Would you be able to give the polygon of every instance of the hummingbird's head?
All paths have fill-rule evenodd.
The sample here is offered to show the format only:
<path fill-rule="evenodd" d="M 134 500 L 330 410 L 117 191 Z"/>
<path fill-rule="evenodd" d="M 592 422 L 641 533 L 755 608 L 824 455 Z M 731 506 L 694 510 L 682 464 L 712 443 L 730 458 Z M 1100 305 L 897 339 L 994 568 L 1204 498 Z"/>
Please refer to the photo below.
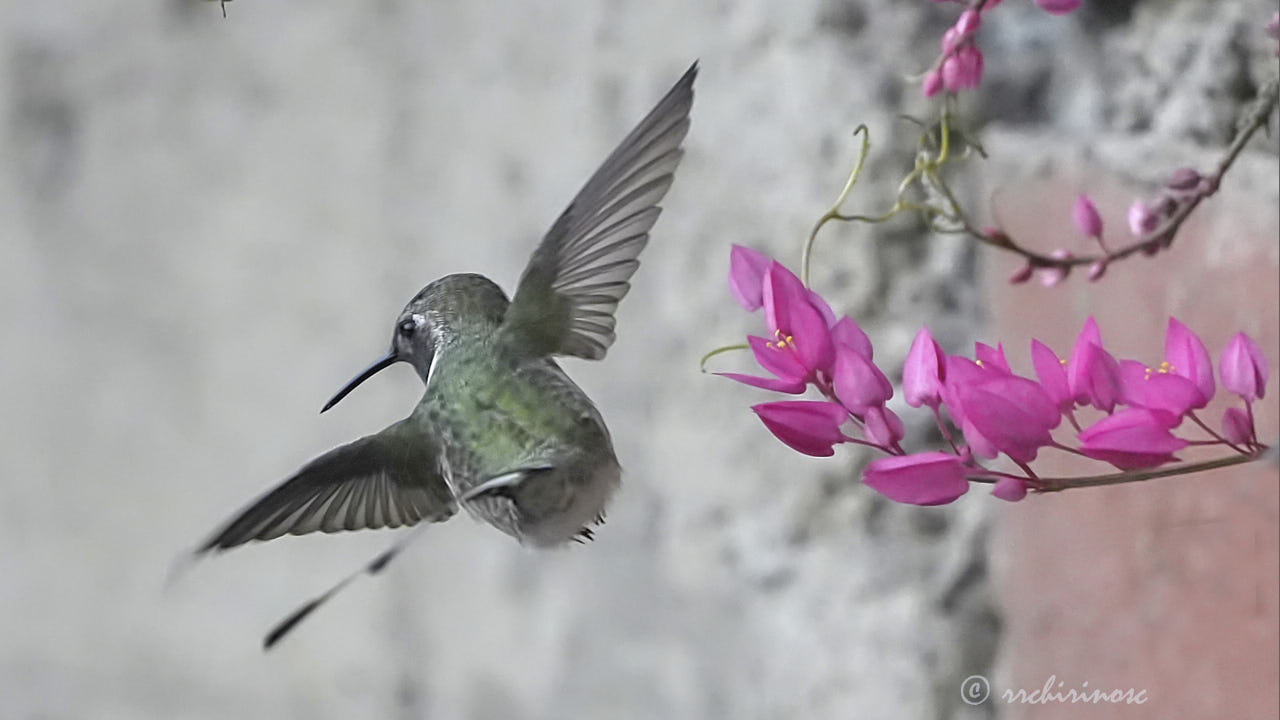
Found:
<path fill-rule="evenodd" d="M 406 305 L 397 318 L 389 351 L 354 378 L 327 402 L 320 412 L 325 412 L 367 379 L 392 364 L 403 361 L 412 364 L 424 381 L 428 381 L 435 358 L 460 336 L 467 333 L 484 333 L 494 331 L 503 320 L 509 301 L 502 289 L 483 275 L 466 273 L 448 275 L 427 285 Z"/>

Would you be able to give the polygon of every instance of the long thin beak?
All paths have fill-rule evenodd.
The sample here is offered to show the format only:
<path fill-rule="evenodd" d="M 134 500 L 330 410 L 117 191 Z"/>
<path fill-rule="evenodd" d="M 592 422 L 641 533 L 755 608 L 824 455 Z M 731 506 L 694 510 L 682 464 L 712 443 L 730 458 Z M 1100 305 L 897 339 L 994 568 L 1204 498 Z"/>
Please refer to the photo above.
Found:
<path fill-rule="evenodd" d="M 380 371 L 400 360 L 394 349 L 393 349 L 361 372 L 331 398 L 319 412 L 324 413 L 335 405 L 359 385 Z"/>

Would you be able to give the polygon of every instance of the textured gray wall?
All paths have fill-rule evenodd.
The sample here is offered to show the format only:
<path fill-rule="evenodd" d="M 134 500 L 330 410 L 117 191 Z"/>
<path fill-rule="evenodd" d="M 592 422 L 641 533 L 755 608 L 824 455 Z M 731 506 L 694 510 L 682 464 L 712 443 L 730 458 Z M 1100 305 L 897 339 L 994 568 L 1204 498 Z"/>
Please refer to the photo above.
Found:
<path fill-rule="evenodd" d="M 729 299 L 724 280 L 730 242 L 753 244 L 794 263 L 804 234 L 844 181 L 856 123 L 870 123 L 877 146 L 862 207 L 887 199 L 875 180 L 901 174 L 912 130 L 894 116 L 924 107 L 901 76 L 924 67 L 951 12 L 928 2 L 827 1 L 700 3 L 665 0 L 598 2 L 230 2 L 225 22 L 213 2 L 81 2 L 0 4 L 0 296 L 4 354 L 0 375 L 0 717 L 871 718 L 985 717 L 959 703 L 958 679 L 992 666 L 1000 622 L 988 595 L 983 493 L 938 511 L 892 506 L 854 483 L 857 459 L 805 461 L 771 440 L 746 408 L 765 395 L 697 372 L 699 355 L 756 327 Z M 216 557 L 164 592 L 167 564 L 231 511 L 317 453 L 404 416 L 421 390 L 404 366 L 380 376 L 321 419 L 321 401 L 384 347 L 396 312 L 425 282 L 452 271 L 482 271 L 510 289 L 535 241 L 606 152 L 694 58 L 702 58 L 689 151 L 619 320 L 620 336 L 606 363 L 565 362 L 611 423 L 626 483 L 593 545 L 537 554 L 464 517 L 433 528 L 379 580 L 359 583 L 266 657 L 259 636 L 284 613 L 385 547 L 388 533 L 283 540 Z M 960 348 L 981 326 L 975 257 L 963 244 L 925 240 L 910 222 L 875 231 L 839 227 L 823 237 L 815 282 L 870 329 L 890 367 L 925 320 L 949 347 Z M 1120 34 L 1132 19 L 1104 14 L 1053 22 L 1026 4 L 999 26 L 1007 61 L 1081 42 L 1080 21 Z M 1049 117 L 1011 64 L 1004 98 L 1032 131 L 1060 121 L 1086 132 L 1101 121 L 1090 113 Z"/>

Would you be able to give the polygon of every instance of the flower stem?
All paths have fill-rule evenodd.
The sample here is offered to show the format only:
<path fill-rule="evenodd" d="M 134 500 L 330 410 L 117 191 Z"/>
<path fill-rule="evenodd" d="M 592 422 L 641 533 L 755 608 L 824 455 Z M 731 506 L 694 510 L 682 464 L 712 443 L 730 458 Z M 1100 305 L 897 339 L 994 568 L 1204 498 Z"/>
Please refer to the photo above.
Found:
<path fill-rule="evenodd" d="M 706 364 L 712 357 L 732 351 L 745 350 L 751 349 L 748 344 L 734 344 L 720 347 L 712 350 L 704 355 L 699 362 L 699 370 L 706 374 Z"/>
<path fill-rule="evenodd" d="M 862 135 L 862 141 L 857 162 L 849 176 L 843 189 L 831 207 L 821 216 L 812 229 L 803 250 L 801 269 L 801 281 L 807 288 L 809 284 L 809 272 L 812 249 L 819 231 L 827 222 L 833 219 L 844 220 L 839 211 L 858 180 L 870 151 L 869 130 L 865 124 L 861 124 L 854 130 L 854 136 Z"/>
<path fill-rule="evenodd" d="M 1271 114 L 1280 100 L 1280 74 L 1276 74 L 1263 83 L 1232 142 L 1212 172 L 1204 177 L 1198 190 L 1187 197 L 1164 223 L 1142 237 L 1113 251 L 1095 255 L 1083 255 L 1066 258 L 1059 258 L 1035 252 L 1019 245 L 1006 235 L 997 241 L 989 237 L 973 224 L 963 213 L 940 177 L 933 178 L 940 186 L 953 204 L 953 209 L 969 235 L 980 242 L 1021 256 L 1034 267 L 1066 269 L 1077 266 L 1087 266 L 1099 261 L 1111 262 L 1138 253 L 1156 243 L 1169 246 L 1182 225 L 1202 201 L 1216 193 L 1223 178 L 1253 136 L 1267 125 Z"/>
<path fill-rule="evenodd" d="M 1103 475 L 1061 478 L 1040 478 L 1041 487 L 1037 488 L 1039 492 L 1057 492 L 1070 489 L 1121 484 L 1194 473 L 1214 469 L 1239 465 L 1260 459 L 1261 452 L 1248 455 L 1234 455 L 1213 460 L 1184 464 L 1173 467 L 1132 472 L 1126 472 Z"/>

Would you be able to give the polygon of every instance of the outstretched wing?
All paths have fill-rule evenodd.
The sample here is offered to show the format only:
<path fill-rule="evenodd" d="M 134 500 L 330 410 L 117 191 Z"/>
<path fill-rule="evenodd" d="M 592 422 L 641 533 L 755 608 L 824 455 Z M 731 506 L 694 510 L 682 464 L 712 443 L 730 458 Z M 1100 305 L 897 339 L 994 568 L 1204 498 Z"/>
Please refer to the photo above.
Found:
<path fill-rule="evenodd" d="M 696 62 L 595 172 L 540 243 L 525 270 L 504 321 L 504 332 L 519 344 L 540 355 L 570 355 L 591 359 L 602 359 L 615 338 L 614 310 L 629 288 L 629 280 L 639 265 L 638 257 L 661 210 L 658 205 L 672 183 L 673 174 L 683 155 L 680 145 L 688 131 L 697 66 Z"/>
<path fill-rule="evenodd" d="M 398 527 L 445 520 L 456 512 L 457 506 L 451 490 L 441 475 L 435 451 L 409 427 L 407 419 L 374 434 L 335 449 L 311 461 L 291 477 L 249 505 L 198 547 L 196 553 L 231 548 L 253 540 L 270 540 L 286 534 L 300 535 L 318 531 L 325 532 Z"/>

